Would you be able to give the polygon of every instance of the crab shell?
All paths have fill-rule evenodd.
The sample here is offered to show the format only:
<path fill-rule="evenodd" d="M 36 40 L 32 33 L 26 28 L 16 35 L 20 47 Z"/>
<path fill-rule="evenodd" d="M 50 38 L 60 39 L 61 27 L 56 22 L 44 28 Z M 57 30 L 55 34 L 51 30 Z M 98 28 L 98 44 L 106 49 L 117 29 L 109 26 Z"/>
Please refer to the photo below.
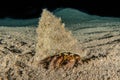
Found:
<path fill-rule="evenodd" d="M 81 57 L 77 54 L 73 54 L 69 52 L 64 52 L 56 55 L 50 56 L 42 60 L 41 60 L 40 64 L 42 64 L 44 68 L 49 69 L 49 68 L 52 69 L 61 68 L 62 67 L 67 69 L 71 68 L 76 67 L 79 65 L 77 64 L 82 64 L 81 59 Z"/>

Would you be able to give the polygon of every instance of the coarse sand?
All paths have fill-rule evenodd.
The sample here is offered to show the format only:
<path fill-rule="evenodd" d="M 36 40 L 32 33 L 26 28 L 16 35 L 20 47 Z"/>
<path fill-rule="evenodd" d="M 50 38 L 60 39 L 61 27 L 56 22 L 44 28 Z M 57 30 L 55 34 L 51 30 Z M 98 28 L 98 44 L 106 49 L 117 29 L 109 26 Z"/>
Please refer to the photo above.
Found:
<path fill-rule="evenodd" d="M 96 16 L 90 16 L 89 14 L 90 18 L 91 19 L 84 21 L 86 20 L 81 21 L 78 17 L 77 24 L 74 19 L 75 23 L 70 22 L 70 25 L 69 23 L 70 19 L 67 23 L 67 21 L 65 21 L 69 19 L 63 20 L 64 21 L 66 25 L 66 29 L 70 30 L 74 37 L 79 41 L 81 49 L 83 50 L 83 53 L 79 53 L 81 57 L 82 57 L 89 60 L 83 64 L 73 68 L 74 69 L 67 70 L 62 69 L 64 68 L 60 68 L 57 70 L 45 69 L 41 66 L 37 67 L 33 67 L 32 63 L 32 59 L 33 59 L 36 53 L 36 42 L 37 44 L 36 37 L 37 37 L 36 28 L 38 27 L 30 26 L 15 27 L 13 26 L 9 27 L 5 26 L 1 26 L 0 29 L 0 80 L 120 80 L 120 22 L 117 20 L 113 18 L 103 18 L 101 17 L 91 18 Z M 69 12 L 70 10 L 74 12 L 74 10 L 72 9 L 62 9 L 60 14 L 62 14 L 62 11 L 68 11 Z M 70 15 L 67 12 L 66 13 L 66 15 Z M 57 14 L 59 17 L 60 15 L 58 15 L 59 12 Z"/>

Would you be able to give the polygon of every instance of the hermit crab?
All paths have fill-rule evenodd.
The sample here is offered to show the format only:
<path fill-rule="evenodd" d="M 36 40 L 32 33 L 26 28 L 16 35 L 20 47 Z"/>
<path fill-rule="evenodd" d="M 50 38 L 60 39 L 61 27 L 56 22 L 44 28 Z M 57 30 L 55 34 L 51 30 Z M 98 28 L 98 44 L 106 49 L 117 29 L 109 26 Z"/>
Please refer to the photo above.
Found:
<path fill-rule="evenodd" d="M 73 54 L 70 52 L 62 52 L 62 53 L 50 56 L 42 60 L 41 60 L 40 64 L 42 64 L 45 69 L 50 69 L 48 68 L 53 69 L 57 69 L 63 67 L 61 68 L 69 69 L 75 67 L 76 67 L 80 64 L 82 64 L 81 57 L 77 54 Z"/>

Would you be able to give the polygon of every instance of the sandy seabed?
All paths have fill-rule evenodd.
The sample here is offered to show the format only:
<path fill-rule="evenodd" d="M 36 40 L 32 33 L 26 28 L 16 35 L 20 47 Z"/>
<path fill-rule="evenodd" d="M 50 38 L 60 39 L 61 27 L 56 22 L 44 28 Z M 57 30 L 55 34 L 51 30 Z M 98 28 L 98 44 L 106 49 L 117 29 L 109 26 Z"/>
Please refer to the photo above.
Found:
<path fill-rule="evenodd" d="M 119 80 L 120 78 L 120 29 L 120 23 L 119 21 L 103 20 L 99 20 L 95 19 L 97 20 L 91 20 L 86 22 L 74 23 L 69 23 L 71 24 L 66 23 L 66 28 L 67 28 L 72 31 L 73 35 L 77 38 L 81 45 L 84 51 L 85 52 L 80 54 L 82 57 L 89 58 L 89 61 L 79 66 L 69 70 L 65 70 L 61 68 L 57 70 L 47 70 L 42 67 L 35 68 L 31 66 L 31 60 L 34 56 L 35 55 L 36 35 L 36 27 L 30 27 L 32 26 L 24 27 L 0 27 L 0 80 Z"/>

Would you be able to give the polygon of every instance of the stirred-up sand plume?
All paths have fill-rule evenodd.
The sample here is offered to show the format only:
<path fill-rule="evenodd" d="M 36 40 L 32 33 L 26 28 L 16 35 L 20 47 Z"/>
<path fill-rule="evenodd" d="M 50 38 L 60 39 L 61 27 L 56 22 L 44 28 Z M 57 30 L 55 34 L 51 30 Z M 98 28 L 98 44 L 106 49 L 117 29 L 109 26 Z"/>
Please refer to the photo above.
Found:
<path fill-rule="evenodd" d="M 78 41 L 73 37 L 71 32 L 65 29 L 65 24 L 61 22 L 61 18 L 58 18 L 52 14 L 52 13 L 45 9 L 44 9 L 41 16 L 38 27 L 36 31 L 37 31 L 37 41 L 38 41 L 36 45 L 36 53 L 34 58 L 36 63 L 37 62 L 38 62 L 43 59 L 49 56 L 58 54 L 64 52 L 79 53 L 81 52 L 80 47 L 78 47 Z"/>

